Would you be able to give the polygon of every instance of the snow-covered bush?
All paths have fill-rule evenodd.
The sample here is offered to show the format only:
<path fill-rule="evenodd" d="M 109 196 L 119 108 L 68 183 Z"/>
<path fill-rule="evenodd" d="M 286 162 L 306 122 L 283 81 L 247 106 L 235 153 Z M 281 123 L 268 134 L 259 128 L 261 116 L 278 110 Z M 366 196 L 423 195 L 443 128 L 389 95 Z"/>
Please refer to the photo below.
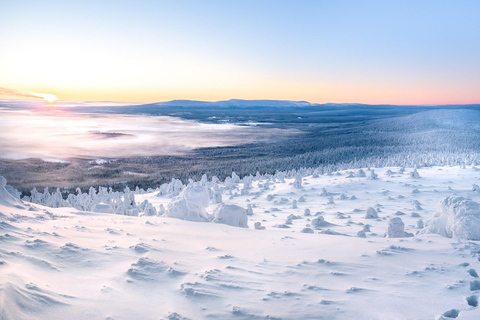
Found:
<path fill-rule="evenodd" d="M 112 213 L 113 215 L 114 211 L 113 208 L 108 204 L 102 202 L 94 205 L 93 205 L 90 211 L 100 213 Z"/>
<path fill-rule="evenodd" d="M 249 216 L 253 215 L 253 208 L 251 204 L 248 204 L 247 207 L 247 215 L 251 215 Z"/>
<path fill-rule="evenodd" d="M 411 172 L 410 173 L 410 177 L 416 179 L 420 178 L 420 176 L 416 168 Z"/>
<path fill-rule="evenodd" d="M 263 227 L 261 224 L 261 222 L 255 222 L 254 224 L 254 228 L 257 230 L 264 230 L 266 229 L 264 225 Z"/>
<path fill-rule="evenodd" d="M 462 197 L 447 197 L 438 203 L 436 211 L 431 219 L 425 223 L 425 227 L 422 231 L 422 233 L 435 233 L 447 237 L 457 239 L 480 240 L 480 204 L 471 200 L 466 199 Z"/>
<path fill-rule="evenodd" d="M 365 218 L 367 219 L 371 219 L 378 218 L 378 214 L 375 208 L 371 207 L 368 207 L 366 213 Z"/>
<path fill-rule="evenodd" d="M 295 178 L 295 179 L 293 183 L 293 188 L 296 189 L 302 189 L 302 176 L 298 175 Z"/>
<path fill-rule="evenodd" d="M 213 222 L 218 223 L 226 224 L 232 226 L 246 228 L 248 228 L 247 221 L 248 223 L 248 219 L 246 210 L 239 206 L 230 204 L 223 204 L 214 212 L 214 218 Z"/>
<path fill-rule="evenodd" d="M 378 175 L 375 173 L 373 169 L 370 171 L 370 175 L 368 177 L 369 180 L 376 180 L 378 179 Z"/>
<path fill-rule="evenodd" d="M 391 238 L 396 238 L 405 237 L 404 226 L 402 219 L 398 217 L 390 218 L 390 219 L 388 223 L 388 226 L 386 234 L 386 237 Z"/>
<path fill-rule="evenodd" d="M 22 201 L 16 198 L 6 190 L 6 183 L 7 183 L 6 179 L 2 176 L 0 176 L 0 205 L 7 206 L 7 207 L 24 208 L 24 205 Z"/>
<path fill-rule="evenodd" d="M 165 214 L 165 216 L 184 220 L 195 221 L 209 221 L 205 209 L 209 204 L 209 195 L 208 191 L 205 187 L 198 185 L 193 185 L 186 188 L 168 204 L 168 209 Z"/>

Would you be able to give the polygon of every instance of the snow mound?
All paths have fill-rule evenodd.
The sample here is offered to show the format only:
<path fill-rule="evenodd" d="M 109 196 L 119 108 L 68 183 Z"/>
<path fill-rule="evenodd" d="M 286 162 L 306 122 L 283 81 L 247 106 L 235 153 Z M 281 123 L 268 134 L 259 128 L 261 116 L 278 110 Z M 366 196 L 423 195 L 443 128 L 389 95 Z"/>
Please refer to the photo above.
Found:
<path fill-rule="evenodd" d="M 101 213 L 106 213 L 113 214 L 114 212 L 113 208 L 108 204 L 101 202 L 102 203 L 95 204 L 91 209 L 92 212 Z"/>
<path fill-rule="evenodd" d="M 0 176 L 0 205 L 8 207 L 12 207 L 20 209 L 25 209 L 25 207 L 22 201 L 14 197 L 6 188 L 6 179 L 2 176 Z"/>
<path fill-rule="evenodd" d="M 391 218 L 388 222 L 388 226 L 387 230 L 386 237 L 391 238 L 398 238 L 405 237 L 404 226 L 402 219 L 398 217 L 393 217 L 395 218 Z"/>
<path fill-rule="evenodd" d="M 480 204 L 471 200 L 466 199 L 462 197 L 447 197 L 439 202 L 437 205 L 437 210 L 434 214 L 431 220 L 427 222 L 426 226 L 422 231 L 422 233 L 435 233 L 449 238 L 473 240 L 480 240 Z"/>
<path fill-rule="evenodd" d="M 248 218 L 246 210 L 241 207 L 236 205 L 226 204 L 222 204 L 214 213 L 215 217 L 213 222 L 217 223 L 221 223 L 237 227 L 248 228 L 247 222 Z"/>
<path fill-rule="evenodd" d="M 189 186 L 182 191 L 179 196 L 175 197 L 168 205 L 168 209 L 165 214 L 165 216 L 184 220 L 195 221 L 209 221 L 205 209 L 209 203 L 209 193 L 206 187 L 198 185 Z"/>
<path fill-rule="evenodd" d="M 365 218 L 368 219 L 373 219 L 378 218 L 378 214 L 376 210 L 374 209 L 376 208 L 370 207 L 369 207 L 366 212 Z"/>

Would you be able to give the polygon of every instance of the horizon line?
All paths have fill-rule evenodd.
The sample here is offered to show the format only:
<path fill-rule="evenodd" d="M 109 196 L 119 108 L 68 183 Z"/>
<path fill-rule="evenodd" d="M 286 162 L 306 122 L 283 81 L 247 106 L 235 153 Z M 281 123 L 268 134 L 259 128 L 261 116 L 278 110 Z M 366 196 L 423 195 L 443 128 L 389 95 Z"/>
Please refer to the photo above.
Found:
<path fill-rule="evenodd" d="M 311 102 L 307 100 L 268 99 L 242 99 L 234 98 L 223 100 L 203 100 L 183 99 L 179 98 L 176 99 L 161 101 L 144 102 L 138 101 L 110 100 L 66 100 L 58 99 L 53 103 L 48 103 L 53 106 L 61 106 L 61 102 L 68 103 L 108 103 L 114 106 L 114 104 L 123 105 L 142 105 L 157 104 L 179 102 L 217 103 L 233 101 L 258 102 L 262 101 L 267 102 L 282 102 L 301 103 L 313 105 L 356 105 L 379 106 L 422 106 L 426 107 L 431 106 L 480 106 L 480 102 L 468 103 L 457 103 L 435 104 L 406 104 L 384 103 L 373 103 L 351 102 L 326 102 L 322 103 L 318 102 Z M 17 99 L 13 98 L 9 99 L 0 99 L 0 102 L 36 102 L 43 103 L 44 101 L 37 99 Z"/>

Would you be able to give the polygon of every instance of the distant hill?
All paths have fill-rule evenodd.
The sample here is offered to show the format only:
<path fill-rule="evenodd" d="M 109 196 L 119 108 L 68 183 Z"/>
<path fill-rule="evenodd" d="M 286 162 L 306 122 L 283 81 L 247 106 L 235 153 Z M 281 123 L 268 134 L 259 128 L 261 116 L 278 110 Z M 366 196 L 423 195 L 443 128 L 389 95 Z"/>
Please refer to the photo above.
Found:
<path fill-rule="evenodd" d="M 175 106 L 188 107 L 212 107 L 216 108 L 221 107 L 238 107 L 242 108 L 249 107 L 303 107 L 322 106 L 319 104 L 313 104 L 306 101 L 299 101 L 277 100 L 252 100 L 230 99 L 231 100 L 211 102 L 206 101 L 184 100 L 175 100 L 164 102 L 155 103 L 159 106 L 166 106 L 171 107 Z"/>

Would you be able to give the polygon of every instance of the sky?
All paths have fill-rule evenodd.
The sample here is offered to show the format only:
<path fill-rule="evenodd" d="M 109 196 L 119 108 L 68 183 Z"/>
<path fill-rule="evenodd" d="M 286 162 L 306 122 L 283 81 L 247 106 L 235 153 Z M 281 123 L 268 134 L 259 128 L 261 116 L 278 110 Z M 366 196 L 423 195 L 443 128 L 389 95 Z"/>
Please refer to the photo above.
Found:
<path fill-rule="evenodd" d="M 316 103 L 423 104 L 457 104 L 480 103 L 480 1 L 445 0 L 427 1 L 347 1 L 248 1 L 140 1 L 62 1 L 0 0 L 0 98 L 45 98 L 45 94 L 65 100 L 153 102 L 182 99 L 214 101 L 232 99 L 258 99 L 303 100 Z"/>

